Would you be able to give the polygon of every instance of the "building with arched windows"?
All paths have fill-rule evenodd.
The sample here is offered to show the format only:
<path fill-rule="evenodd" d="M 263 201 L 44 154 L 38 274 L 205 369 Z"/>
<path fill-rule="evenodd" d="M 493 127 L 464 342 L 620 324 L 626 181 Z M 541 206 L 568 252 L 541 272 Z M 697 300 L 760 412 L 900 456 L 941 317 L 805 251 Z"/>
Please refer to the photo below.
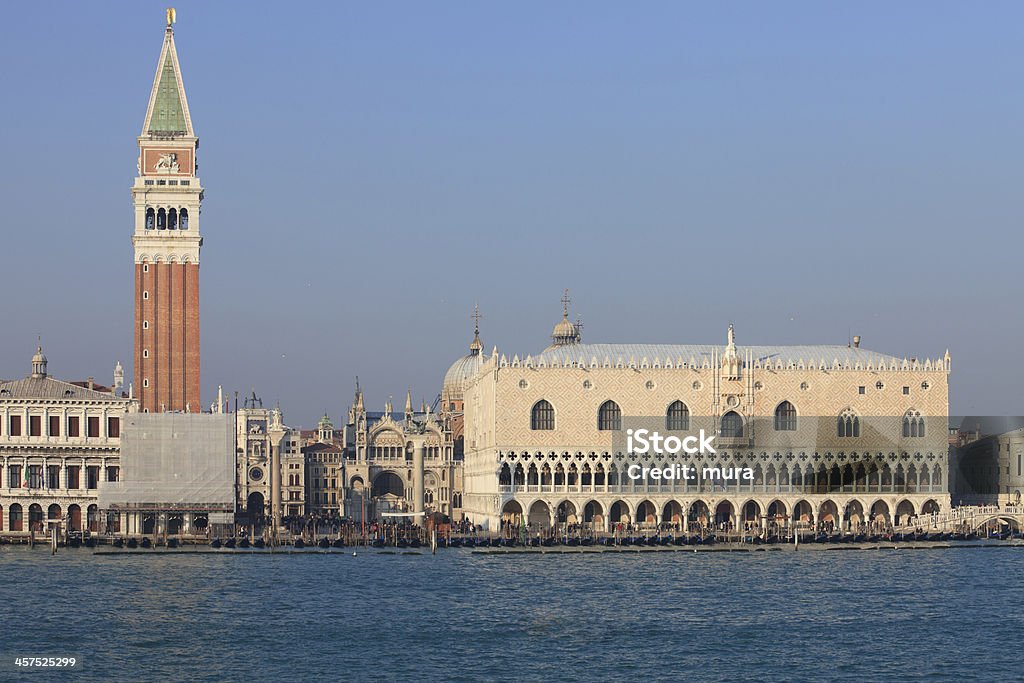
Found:
<path fill-rule="evenodd" d="M 947 440 L 949 355 L 933 359 L 903 358 L 863 349 L 857 336 L 850 345 L 739 346 L 731 325 L 723 345 L 584 344 L 565 307 L 547 348 L 535 354 L 494 353 L 480 358 L 478 371 L 460 381 L 464 409 L 465 469 L 464 514 L 475 522 L 495 529 L 502 520 L 543 530 L 557 524 L 581 523 L 606 532 L 619 522 L 685 527 L 790 525 L 799 522 L 833 528 L 854 528 L 873 522 L 886 525 L 949 506 L 951 481 Z M 714 453 L 642 454 L 628 452 L 624 432 L 641 426 L 667 435 L 713 434 Z M 632 463 L 651 470 L 678 463 L 702 474 L 694 480 L 628 476 Z M 736 470 L 749 471 L 749 480 L 724 476 Z"/>
<path fill-rule="evenodd" d="M 285 426 L 280 408 L 265 408 L 254 390 L 235 413 L 236 500 L 235 505 L 237 520 L 244 525 L 259 528 L 270 521 L 273 515 L 273 455 L 276 448 L 280 463 L 280 498 L 277 513 L 280 517 L 294 517 L 306 514 L 305 458 L 301 448 L 300 431 Z"/>
<path fill-rule="evenodd" d="M 204 191 L 198 173 L 197 155 L 200 142 L 193 127 L 175 43 L 173 25 L 167 24 L 141 132 L 137 139 L 139 151 L 137 162 L 138 174 L 131 188 L 135 215 L 133 236 L 135 285 L 134 310 L 134 363 L 135 381 L 142 412 L 200 411 L 200 362 L 199 265 L 203 237 L 200 231 L 200 212 Z"/>
<path fill-rule="evenodd" d="M 49 376 L 47 359 L 40 346 L 32 359 L 32 373 L 24 379 L 0 383 L 0 535 L 42 538 L 53 527 L 62 535 L 70 532 L 117 533 L 125 521 L 121 515 L 109 513 L 99 505 L 99 490 L 103 482 L 119 482 L 121 471 L 121 440 L 124 417 L 138 411 L 138 401 L 122 392 L 123 371 L 117 366 L 113 388 L 103 387 L 93 382 L 65 382 Z"/>
<path fill-rule="evenodd" d="M 411 393 L 407 393 L 404 411 L 395 412 L 389 399 L 383 412 L 367 411 L 361 390 L 357 383 L 355 398 L 344 429 L 344 450 L 336 471 L 338 487 L 344 489 L 344 500 L 339 499 L 339 513 L 352 519 L 373 518 L 384 512 L 436 512 L 457 519 L 461 518 L 462 462 L 455 457 L 451 410 L 436 414 L 423 403 L 418 411 L 413 409 Z"/>

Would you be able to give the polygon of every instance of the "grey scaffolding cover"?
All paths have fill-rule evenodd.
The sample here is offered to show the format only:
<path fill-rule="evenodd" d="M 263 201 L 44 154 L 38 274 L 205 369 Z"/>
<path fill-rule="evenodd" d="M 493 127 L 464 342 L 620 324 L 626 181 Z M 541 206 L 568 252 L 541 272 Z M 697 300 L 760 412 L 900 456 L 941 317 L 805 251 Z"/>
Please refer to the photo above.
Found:
<path fill-rule="evenodd" d="M 100 482 L 99 503 L 101 508 L 148 509 L 234 510 L 234 450 L 231 415 L 221 414 L 166 413 L 149 414 L 138 413 L 125 416 L 121 433 L 120 481 L 114 482 Z"/>

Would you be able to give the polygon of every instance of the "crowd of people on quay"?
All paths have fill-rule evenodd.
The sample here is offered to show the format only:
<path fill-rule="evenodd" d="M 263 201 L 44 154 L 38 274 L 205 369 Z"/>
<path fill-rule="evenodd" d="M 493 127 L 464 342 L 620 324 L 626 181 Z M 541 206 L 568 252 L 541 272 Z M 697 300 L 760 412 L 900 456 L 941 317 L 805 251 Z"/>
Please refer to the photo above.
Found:
<path fill-rule="evenodd" d="M 832 519 L 815 522 L 807 521 L 771 520 L 735 523 L 730 521 L 695 520 L 684 525 L 680 521 L 659 523 L 619 522 L 612 524 L 610 533 L 589 523 L 556 523 L 552 526 L 525 522 L 520 518 L 501 521 L 501 538 L 513 539 L 524 538 L 585 539 L 687 536 L 705 538 L 713 536 L 721 540 L 746 540 L 793 539 L 794 534 L 804 537 L 889 537 L 897 533 L 897 528 L 889 522 L 878 521 L 850 524 L 841 529 Z M 924 520 L 914 520 L 921 522 L 915 532 L 928 533 Z"/>
<path fill-rule="evenodd" d="M 285 541 L 299 539 L 308 544 L 322 542 L 326 539 L 346 544 L 430 544 L 432 533 L 441 545 L 453 544 L 453 539 L 472 539 L 479 545 L 490 541 L 529 544 L 539 542 L 564 543 L 633 542 L 637 540 L 713 539 L 722 542 L 804 542 L 809 540 L 818 542 L 876 540 L 956 540 L 961 537 L 974 536 L 966 523 L 953 526 L 941 534 L 935 527 L 936 516 L 920 516 L 899 528 L 884 520 L 839 525 L 832 518 L 815 522 L 807 520 L 769 519 L 739 522 L 702 518 L 685 522 L 617 522 L 607 531 L 599 524 L 561 521 L 553 525 L 532 523 L 518 517 L 502 520 L 498 531 L 489 531 L 467 519 L 452 520 L 442 515 L 431 515 L 429 520 L 398 517 L 380 517 L 363 521 L 343 517 L 335 512 L 282 517 L 280 530 Z M 237 537 L 254 540 L 268 534 L 270 517 L 249 518 L 235 528 Z M 972 509 L 964 507 L 955 509 L 945 515 L 958 515 L 966 522 L 980 510 L 988 512 L 989 508 Z M 1000 530 L 984 530 L 983 537 Z"/>

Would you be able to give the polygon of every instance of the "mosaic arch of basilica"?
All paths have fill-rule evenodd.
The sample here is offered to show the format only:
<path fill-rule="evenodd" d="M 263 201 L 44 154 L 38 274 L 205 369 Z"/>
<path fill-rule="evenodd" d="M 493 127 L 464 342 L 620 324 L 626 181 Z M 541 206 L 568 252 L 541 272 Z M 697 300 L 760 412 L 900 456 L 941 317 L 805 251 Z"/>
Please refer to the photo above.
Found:
<path fill-rule="evenodd" d="M 790 526 L 796 521 L 832 529 L 894 524 L 950 506 L 951 473 L 948 467 L 948 394 L 949 354 L 933 359 L 897 357 L 863 349 L 857 336 L 847 345 L 739 346 L 731 325 L 721 345 L 585 344 L 565 305 L 549 346 L 535 355 L 484 354 L 478 336 L 470 355 L 456 362 L 446 378 L 445 393 L 458 399 L 464 411 L 464 514 L 478 524 L 494 529 L 504 521 L 538 530 L 579 522 L 599 531 L 610 531 L 615 523 L 671 524 L 677 528 Z M 623 430 L 637 424 L 679 437 L 704 431 L 715 436 L 715 454 L 644 456 L 626 453 Z M 752 480 L 740 480 L 716 476 L 689 481 L 628 478 L 625 470 L 634 463 L 653 468 L 677 463 L 696 468 L 750 468 Z"/>

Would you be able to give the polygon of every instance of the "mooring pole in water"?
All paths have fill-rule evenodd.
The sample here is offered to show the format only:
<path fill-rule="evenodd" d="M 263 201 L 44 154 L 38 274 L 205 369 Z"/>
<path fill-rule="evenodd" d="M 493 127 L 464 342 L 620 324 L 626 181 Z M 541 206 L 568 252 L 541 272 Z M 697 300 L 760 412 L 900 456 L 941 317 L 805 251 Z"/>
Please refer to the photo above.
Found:
<path fill-rule="evenodd" d="M 51 530 L 51 554 L 55 555 L 57 551 L 58 542 L 57 537 L 57 527 L 52 525 Z"/>
<path fill-rule="evenodd" d="M 436 554 L 437 544 L 437 537 L 436 528 L 432 528 L 431 533 L 431 542 L 432 554 Z"/>

